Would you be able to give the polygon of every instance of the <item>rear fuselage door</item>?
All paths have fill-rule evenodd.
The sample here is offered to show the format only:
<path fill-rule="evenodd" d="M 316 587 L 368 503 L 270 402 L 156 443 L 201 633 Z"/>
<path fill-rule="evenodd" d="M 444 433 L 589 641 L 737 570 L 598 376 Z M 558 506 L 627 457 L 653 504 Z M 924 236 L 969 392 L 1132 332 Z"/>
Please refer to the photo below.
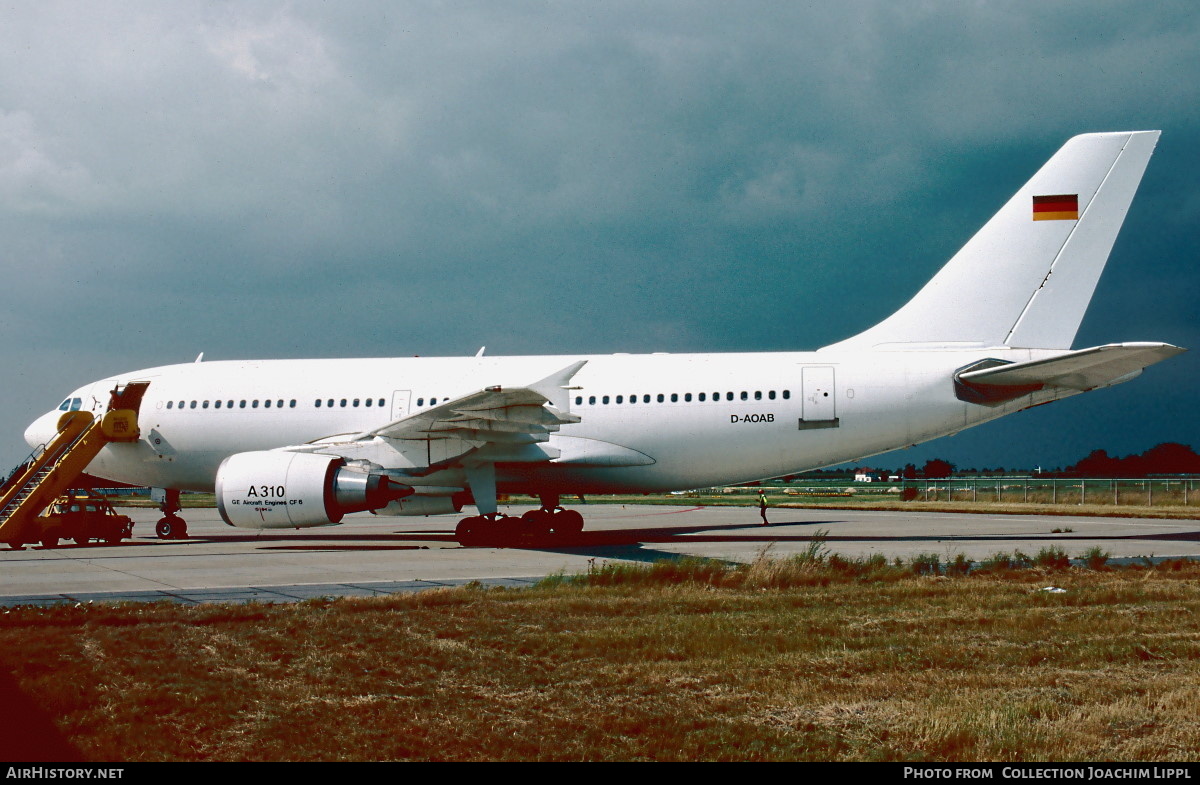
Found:
<path fill-rule="evenodd" d="M 837 427 L 838 423 L 836 404 L 835 369 L 829 365 L 802 368 L 802 415 L 800 421 L 800 428 L 827 427 Z"/>

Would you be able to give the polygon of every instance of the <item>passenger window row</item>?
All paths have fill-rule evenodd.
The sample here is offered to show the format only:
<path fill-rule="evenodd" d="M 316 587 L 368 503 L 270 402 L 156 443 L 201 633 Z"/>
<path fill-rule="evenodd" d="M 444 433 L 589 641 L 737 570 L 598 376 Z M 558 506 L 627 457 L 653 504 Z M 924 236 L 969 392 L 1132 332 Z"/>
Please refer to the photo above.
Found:
<path fill-rule="evenodd" d="M 252 408 L 297 408 L 297 399 L 263 399 L 238 400 L 216 400 L 166 401 L 166 408 L 191 409 Z M 348 399 L 344 398 L 338 399 L 330 398 L 328 399 L 315 399 L 314 404 L 315 408 L 330 408 L 385 407 L 385 398 Z"/>
<path fill-rule="evenodd" d="M 790 399 L 790 389 L 778 392 L 774 390 L 761 391 L 677 393 L 587 396 L 586 401 L 587 405 L 623 405 L 659 403 L 741 401 L 786 400 Z M 225 400 L 166 401 L 166 409 L 189 409 L 278 408 L 297 408 L 297 400 L 273 399 Z M 314 400 L 314 408 L 332 408 L 385 407 L 385 398 L 339 398 Z M 417 398 L 416 407 L 435 406 L 439 401 L 437 397 L 423 398 Z M 79 399 L 68 399 L 59 408 L 64 410 L 73 405 L 77 408 Z M 573 402 L 577 405 L 584 405 L 585 396 L 576 396 Z M 450 398 L 444 397 L 441 402 L 446 402 Z"/>
<path fill-rule="evenodd" d="M 285 408 L 285 402 L 287 407 L 294 408 L 298 405 L 294 398 L 286 402 L 282 399 L 272 400 L 268 399 L 261 401 L 257 399 L 249 400 L 242 399 L 236 402 L 232 400 L 225 401 L 219 400 L 212 401 L 206 400 L 176 401 L 166 401 L 166 409 L 174 408 L 205 409 L 211 408 L 218 409 L 225 408 L 229 409 L 238 408 L 259 408 L 260 404 L 264 408 Z"/>
<path fill-rule="evenodd" d="M 316 399 L 315 404 L 315 408 L 322 408 L 323 404 L 326 408 L 333 408 L 337 406 L 341 408 L 356 408 L 361 406 L 370 407 L 375 406 L 377 401 L 378 407 L 383 407 L 385 403 L 385 398 L 368 398 L 364 400 L 359 398 L 349 399 L 344 398 L 340 399 L 328 398 L 330 399 Z"/>
<path fill-rule="evenodd" d="M 743 401 L 775 400 L 779 397 L 785 400 L 790 399 L 790 390 L 785 389 L 778 394 L 776 390 L 760 391 L 721 392 L 705 393 L 659 393 L 653 396 L 649 394 L 633 395 L 619 395 L 587 396 L 587 405 L 594 405 L 651 403 L 680 402 L 713 402 L 738 400 Z M 585 396 L 575 396 L 575 405 L 583 405 Z"/>

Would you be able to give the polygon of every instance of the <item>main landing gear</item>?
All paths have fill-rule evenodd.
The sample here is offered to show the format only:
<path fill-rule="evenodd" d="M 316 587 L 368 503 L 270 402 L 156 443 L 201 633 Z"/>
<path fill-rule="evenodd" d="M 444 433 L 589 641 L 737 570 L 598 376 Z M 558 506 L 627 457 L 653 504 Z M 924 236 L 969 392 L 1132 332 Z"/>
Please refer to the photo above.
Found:
<path fill-rule="evenodd" d="M 456 538 L 461 545 L 511 546 L 561 540 L 565 537 L 577 535 L 583 530 L 584 522 L 580 513 L 562 508 L 559 503 L 560 497 L 557 492 L 539 492 L 540 509 L 528 511 L 519 517 L 508 516 L 498 512 L 496 487 L 495 464 L 491 462 L 464 465 L 465 472 L 479 514 L 460 521 L 456 529 Z"/>
<path fill-rule="evenodd" d="M 157 536 L 161 539 L 188 539 L 187 522 L 177 514 L 182 509 L 180 501 L 180 491 L 176 489 L 166 489 L 160 508 L 164 515 L 157 523 L 155 529 Z"/>
<path fill-rule="evenodd" d="M 579 534 L 584 528 L 583 516 L 577 511 L 564 509 L 555 502 L 553 506 L 544 505 L 539 509 L 531 510 L 518 517 L 495 513 L 488 515 L 471 516 L 460 521 L 456 529 L 456 537 L 462 546 L 482 545 L 499 547 L 550 542 Z"/>

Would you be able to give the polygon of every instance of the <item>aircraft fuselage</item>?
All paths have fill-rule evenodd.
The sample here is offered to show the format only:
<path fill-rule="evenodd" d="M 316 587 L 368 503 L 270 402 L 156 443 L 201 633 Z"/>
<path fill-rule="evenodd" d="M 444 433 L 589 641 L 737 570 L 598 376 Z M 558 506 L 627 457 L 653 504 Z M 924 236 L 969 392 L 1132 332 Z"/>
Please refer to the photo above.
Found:
<path fill-rule="evenodd" d="M 580 359 L 588 361 L 573 379 L 569 410 L 582 420 L 550 436 L 550 446 L 568 445 L 562 459 L 528 465 L 500 462 L 497 479 L 501 492 L 532 493 L 549 485 L 565 493 L 652 492 L 737 483 L 802 472 L 922 442 L 1063 395 L 1035 392 L 994 408 L 965 403 L 954 395 L 953 372 L 985 356 L 1014 362 L 1057 355 L 1060 351 L 999 349 L 839 352 L 296 360 L 207 362 L 150 368 L 99 381 L 75 391 L 85 409 L 104 411 L 112 388 L 136 381 L 150 382 L 138 419 L 143 437 L 136 443 L 108 445 L 88 471 L 103 478 L 139 485 L 211 491 L 217 467 L 230 454 L 304 444 L 333 435 L 362 433 L 467 391 L 496 385 L 516 386 Z M 571 460 L 572 447 L 594 441 L 645 456 L 637 465 L 604 465 L 605 461 Z M 27 438 L 32 442 L 52 433 L 56 410 L 32 425 Z M 425 483 L 454 482 L 451 477 L 425 479 Z"/>

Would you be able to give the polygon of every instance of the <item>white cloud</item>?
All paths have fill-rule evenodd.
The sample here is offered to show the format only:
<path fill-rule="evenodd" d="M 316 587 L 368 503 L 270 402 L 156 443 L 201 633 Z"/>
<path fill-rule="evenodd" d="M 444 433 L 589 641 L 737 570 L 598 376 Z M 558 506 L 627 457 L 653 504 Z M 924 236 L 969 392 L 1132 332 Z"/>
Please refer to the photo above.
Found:
<path fill-rule="evenodd" d="M 98 190 L 85 167 L 76 162 L 56 160 L 53 141 L 38 133 L 32 115 L 23 111 L 7 112 L 0 110 L 0 210 L 19 215 L 56 215 L 75 210 L 89 211 L 98 197 Z"/>
<path fill-rule="evenodd" d="M 203 23 L 200 33 L 209 51 L 230 70 L 244 79 L 277 88 L 291 90 L 303 93 L 316 90 L 338 78 L 337 68 L 328 51 L 325 37 L 312 27 L 289 13 L 286 7 L 278 9 L 266 19 L 258 20 L 234 14 L 217 21 Z"/>

